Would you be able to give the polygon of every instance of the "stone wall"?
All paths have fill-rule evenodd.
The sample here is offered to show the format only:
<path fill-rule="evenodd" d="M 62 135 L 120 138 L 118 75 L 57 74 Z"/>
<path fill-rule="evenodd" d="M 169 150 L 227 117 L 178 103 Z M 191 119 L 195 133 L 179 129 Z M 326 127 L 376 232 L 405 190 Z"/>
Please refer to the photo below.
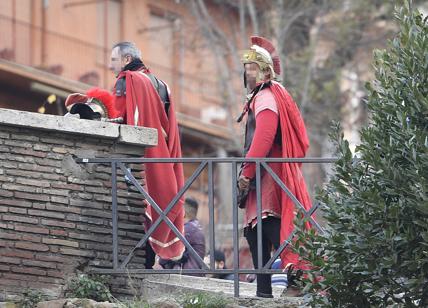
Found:
<path fill-rule="evenodd" d="M 59 295 L 66 280 L 78 272 L 86 270 L 90 267 L 112 267 L 111 169 L 109 165 L 82 165 L 75 162 L 76 157 L 86 158 L 103 157 L 142 157 L 146 146 L 157 145 L 157 132 L 153 129 L 135 127 L 37 114 L 4 109 L 0 109 L 0 297 L 21 293 L 27 288 L 36 288 L 54 296 Z M 142 196 L 127 189 L 122 171 L 118 170 L 119 252 L 121 261 L 144 234 L 141 224 Z M 143 268 L 144 250 L 140 250 L 129 266 Z M 144 185 L 144 180 L 141 176 L 144 167 L 135 164 L 132 168 L 134 174 Z"/>

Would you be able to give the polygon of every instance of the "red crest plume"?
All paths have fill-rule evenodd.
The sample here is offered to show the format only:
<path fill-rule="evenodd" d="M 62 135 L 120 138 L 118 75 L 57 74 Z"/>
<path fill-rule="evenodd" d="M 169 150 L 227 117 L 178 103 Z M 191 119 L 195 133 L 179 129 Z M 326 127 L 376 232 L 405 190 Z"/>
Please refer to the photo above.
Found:
<path fill-rule="evenodd" d="M 270 41 L 265 38 L 257 36 L 251 36 L 251 44 L 259 46 L 267 50 L 270 54 L 272 58 L 273 64 L 273 69 L 275 73 L 275 74 L 280 75 L 281 73 L 280 61 L 279 57 L 276 52 L 276 50 L 274 46 Z"/>
<path fill-rule="evenodd" d="M 115 107 L 114 102 L 114 97 L 109 91 L 98 88 L 92 88 L 87 91 L 86 95 L 91 98 L 94 98 L 100 101 L 104 105 L 107 110 L 108 114 L 108 118 L 113 119 L 111 118 L 115 118 L 118 116 L 118 112 Z"/>

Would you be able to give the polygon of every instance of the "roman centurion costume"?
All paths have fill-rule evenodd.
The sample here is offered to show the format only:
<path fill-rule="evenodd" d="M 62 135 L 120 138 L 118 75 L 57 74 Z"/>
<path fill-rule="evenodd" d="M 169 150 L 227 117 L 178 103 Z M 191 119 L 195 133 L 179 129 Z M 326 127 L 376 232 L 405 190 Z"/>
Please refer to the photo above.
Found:
<path fill-rule="evenodd" d="M 273 45 L 267 39 L 260 37 L 251 37 L 252 48 L 244 52 L 242 60 L 243 64 L 256 63 L 260 69 L 256 79 L 256 85 L 254 89 L 250 89 L 247 102 L 238 122 L 246 115 L 246 128 L 244 154 L 246 158 L 266 157 L 271 158 L 300 158 L 305 156 L 309 146 L 309 142 L 304 123 L 296 104 L 283 86 L 275 80 L 281 73 L 280 62 Z M 294 228 L 295 207 L 292 201 L 266 171 L 261 174 L 263 241 L 263 265 L 269 260 L 272 245 L 276 248 L 289 237 Z M 246 163 L 241 170 L 241 175 L 250 179 L 250 189 L 247 195 L 241 195 L 240 207 L 245 208 L 245 233 L 252 253 L 254 265 L 257 269 L 257 212 L 256 193 L 254 188 L 255 168 L 255 163 Z M 293 163 L 270 163 L 269 165 L 306 209 L 310 209 L 311 203 L 301 171 L 301 164 Z M 258 295 L 270 297 L 272 293 L 270 275 L 258 275 L 258 282 L 257 291 Z M 297 255 L 286 249 L 281 255 L 283 268 L 290 263 L 299 268 L 300 264 Z"/>
<path fill-rule="evenodd" d="M 124 124 L 149 127 L 158 129 L 158 146 L 145 149 L 145 158 L 181 158 L 181 149 L 178 126 L 175 116 L 174 107 L 170 100 L 168 87 L 165 83 L 153 76 L 139 59 L 135 59 L 119 73 L 114 89 L 115 105 L 120 117 L 124 118 Z M 145 167 L 145 173 L 148 193 L 163 211 L 167 206 L 182 187 L 184 182 L 182 163 L 148 163 Z M 184 245 L 166 223 L 162 222 L 155 230 L 149 239 L 151 246 L 156 254 L 163 259 L 176 260 L 181 259 L 184 249 Z M 181 198 L 174 206 L 167 216 L 182 234 L 184 230 L 184 214 L 183 201 Z M 149 205 L 145 214 L 151 223 L 156 221 L 160 215 Z"/>

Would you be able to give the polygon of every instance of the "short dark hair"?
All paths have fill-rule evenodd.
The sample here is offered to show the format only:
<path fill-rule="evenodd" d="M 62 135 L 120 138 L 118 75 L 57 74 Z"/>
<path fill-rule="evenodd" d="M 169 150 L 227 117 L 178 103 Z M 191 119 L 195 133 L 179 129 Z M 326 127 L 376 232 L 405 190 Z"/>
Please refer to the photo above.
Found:
<path fill-rule="evenodd" d="M 196 217 L 197 215 L 199 205 L 197 201 L 192 197 L 187 197 L 185 200 L 185 209 L 190 215 L 190 217 Z"/>
<path fill-rule="evenodd" d="M 225 262 L 225 255 L 223 251 L 219 250 L 216 249 L 214 252 L 214 260 L 218 262 L 222 262 L 221 261 Z"/>

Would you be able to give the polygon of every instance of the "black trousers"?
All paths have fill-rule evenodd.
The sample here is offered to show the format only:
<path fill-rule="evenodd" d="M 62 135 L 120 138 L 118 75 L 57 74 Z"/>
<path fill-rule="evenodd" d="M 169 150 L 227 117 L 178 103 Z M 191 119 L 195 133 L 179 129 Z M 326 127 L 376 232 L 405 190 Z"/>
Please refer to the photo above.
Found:
<path fill-rule="evenodd" d="M 146 245 L 145 248 L 146 253 L 145 258 L 145 268 L 148 269 L 152 269 L 154 265 L 155 261 L 155 257 L 156 255 L 151 246 L 148 240 L 145 245 Z"/>
<path fill-rule="evenodd" d="M 269 260 L 271 256 L 272 247 L 278 250 L 280 242 L 280 230 L 281 220 L 278 218 L 272 217 L 268 217 L 262 220 L 262 265 L 264 266 Z M 253 228 L 249 227 L 245 228 L 244 233 L 248 243 L 252 257 L 254 268 L 258 269 L 258 261 L 257 238 L 257 230 L 258 224 Z M 269 274 L 257 274 L 257 292 L 267 294 L 272 294 L 271 275 Z"/>

